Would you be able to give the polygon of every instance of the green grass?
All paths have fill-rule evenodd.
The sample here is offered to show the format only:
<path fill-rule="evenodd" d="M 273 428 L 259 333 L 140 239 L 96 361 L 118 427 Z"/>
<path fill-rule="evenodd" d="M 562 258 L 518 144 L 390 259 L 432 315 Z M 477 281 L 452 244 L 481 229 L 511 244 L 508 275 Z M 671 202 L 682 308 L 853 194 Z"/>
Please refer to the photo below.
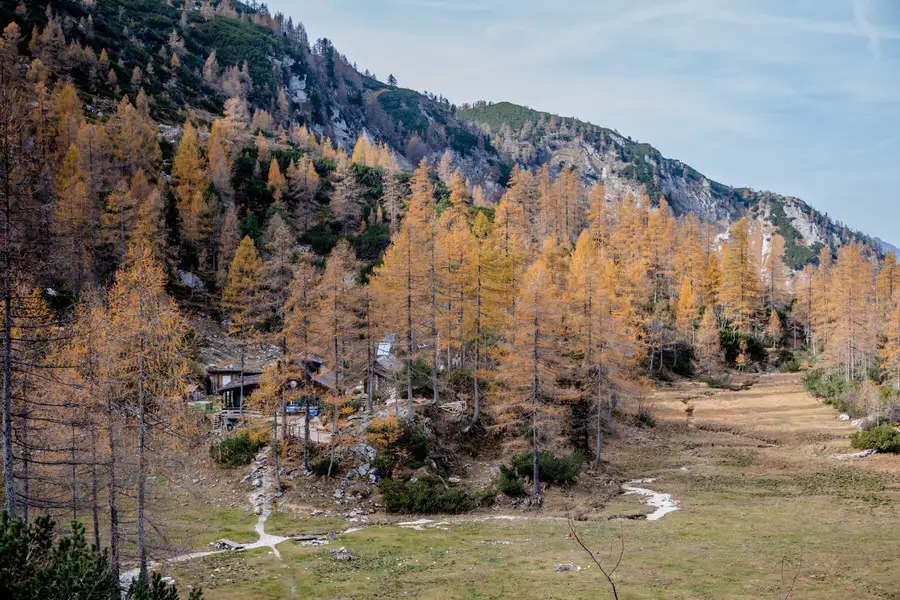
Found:
<path fill-rule="evenodd" d="M 889 597 L 898 581 L 895 531 L 876 522 L 896 512 L 889 504 L 874 512 L 867 503 L 856 500 L 838 500 L 825 495 L 781 496 L 778 481 L 752 481 L 739 493 L 734 489 L 723 495 L 711 486 L 684 500 L 683 509 L 655 522 L 627 521 L 577 523 L 587 542 L 603 556 L 621 531 L 626 543 L 625 557 L 617 579 L 623 598 L 743 598 L 782 597 L 787 590 L 781 579 L 781 561 L 794 562 L 802 552 L 801 577 L 798 581 L 798 598 Z M 568 598 L 607 597 L 596 567 L 577 573 L 555 574 L 554 565 L 569 561 L 587 568 L 587 559 L 567 537 L 566 523 L 559 518 L 504 521 L 490 519 L 475 523 L 450 524 L 447 531 L 432 529 L 417 531 L 388 526 L 371 528 L 342 537 L 326 548 L 308 548 L 289 541 L 279 546 L 283 563 L 264 552 L 238 556 L 219 556 L 178 567 L 177 580 L 201 585 L 215 598 L 282 598 L 293 587 L 299 597 L 340 598 L 416 597 L 421 598 Z M 354 549 L 360 560 L 343 564 L 332 561 L 327 549 L 343 545 Z M 690 490 L 692 475 L 665 487 L 666 491 Z M 627 514 L 639 508 L 628 499 L 609 508 Z M 854 540 L 853 552 L 847 551 L 850 538 Z M 233 582 L 219 585 L 224 576 Z"/>
<path fill-rule="evenodd" d="M 289 510 L 282 509 L 272 514 L 266 521 L 265 527 L 266 533 L 285 536 L 304 534 L 322 534 L 331 531 L 340 531 L 353 525 L 341 516 L 323 516 L 311 517 L 298 515 Z"/>

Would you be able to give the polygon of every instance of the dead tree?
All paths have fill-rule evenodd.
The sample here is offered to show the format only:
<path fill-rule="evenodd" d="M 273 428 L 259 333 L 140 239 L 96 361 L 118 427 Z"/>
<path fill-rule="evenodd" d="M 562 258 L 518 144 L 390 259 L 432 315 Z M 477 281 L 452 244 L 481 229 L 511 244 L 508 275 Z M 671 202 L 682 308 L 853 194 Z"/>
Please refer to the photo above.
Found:
<path fill-rule="evenodd" d="M 620 528 L 618 539 L 620 543 L 619 553 L 615 563 L 611 568 L 606 567 L 593 551 L 588 548 L 575 526 L 575 521 L 567 514 L 567 521 L 571 536 L 580 547 L 590 558 L 599 569 L 605 578 L 607 582 L 614 599 L 619 600 L 617 587 L 612 577 L 621 564 L 625 551 L 624 537 Z"/>

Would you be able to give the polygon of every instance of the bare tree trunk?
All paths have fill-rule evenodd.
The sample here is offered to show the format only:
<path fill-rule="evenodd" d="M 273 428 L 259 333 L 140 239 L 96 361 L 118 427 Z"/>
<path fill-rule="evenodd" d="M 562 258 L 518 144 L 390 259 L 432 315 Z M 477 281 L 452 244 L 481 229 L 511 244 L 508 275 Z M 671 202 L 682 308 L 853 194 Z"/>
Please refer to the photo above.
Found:
<path fill-rule="evenodd" d="M 145 446 L 146 439 L 145 398 L 145 369 L 144 358 L 145 344 L 143 330 L 140 334 L 140 353 L 138 359 L 139 378 L 138 383 L 138 441 L 139 461 L 137 491 L 137 548 L 139 560 L 140 577 L 146 581 L 148 576 L 147 571 L 147 559 L 145 543 L 145 532 L 144 528 L 145 512 L 146 457 Z M 139 290 L 139 320 L 142 329 L 144 325 L 143 304 L 143 290 Z"/>
<path fill-rule="evenodd" d="M 532 400 L 533 405 L 532 420 L 532 439 L 533 461 L 533 496 L 538 505 L 541 501 L 541 490 L 539 474 L 538 431 L 537 423 L 538 419 L 538 397 L 540 392 L 539 363 L 539 337 L 538 318 L 536 313 L 534 320 L 533 365 L 533 377 Z"/>
<path fill-rule="evenodd" d="M 305 402 L 304 429 L 304 467 L 307 472 L 311 471 L 310 464 L 310 449 L 309 445 L 310 431 L 310 400 L 308 396 Z"/>
<path fill-rule="evenodd" d="M 118 509 L 116 475 L 116 455 L 117 449 L 115 440 L 113 404 L 112 397 L 108 395 L 107 403 L 108 446 L 109 458 L 107 465 L 108 475 L 108 498 L 110 525 L 110 564 L 111 576 L 117 581 L 119 580 L 118 521 Z"/>
<path fill-rule="evenodd" d="M 71 432 L 71 446 L 70 450 L 71 462 L 71 497 L 72 519 L 74 521 L 78 520 L 77 511 L 77 480 L 76 447 L 76 425 L 74 419 L 70 422 Z"/>
<path fill-rule="evenodd" d="M 481 245 L 479 241 L 478 247 L 478 251 L 476 275 L 476 305 L 475 328 L 475 352 L 473 373 L 474 401 L 473 419 L 470 427 L 478 424 L 480 419 L 481 405 L 481 394 L 479 378 L 479 373 L 481 357 L 481 329 L 482 307 L 481 268 Z"/>
<path fill-rule="evenodd" d="M 12 250 L 5 248 L 6 268 L 4 278 L 4 296 L 3 300 L 4 312 L 3 371 L 3 441 L 4 463 L 4 482 L 6 505 L 6 512 L 13 518 L 17 516 L 17 508 L 15 484 L 12 432 L 12 364 L 13 360 L 12 347 L 12 286 L 9 255 Z M 9 220 L 9 197 L 7 192 L 6 205 L 5 244 L 9 244 L 10 227 Z"/>
<path fill-rule="evenodd" d="M 96 436 L 90 434 L 91 442 L 91 501 L 94 541 L 95 546 L 99 549 L 100 545 L 99 520 L 98 492 Z"/>
<path fill-rule="evenodd" d="M 147 580 L 147 559 L 145 543 L 145 532 L 144 528 L 145 514 L 146 455 L 145 450 L 146 427 L 145 410 L 143 403 L 143 390 L 139 394 L 138 427 L 138 441 L 139 461 L 137 491 L 137 550 L 139 558 L 140 577 Z M 141 382 L 139 388 L 144 387 Z"/>
<path fill-rule="evenodd" d="M 239 414 L 241 418 L 243 417 L 244 405 L 244 381 L 245 359 L 246 341 L 245 336 L 244 325 L 242 322 L 241 327 L 240 360 L 240 370 L 239 399 L 240 403 L 239 410 Z"/>
<path fill-rule="evenodd" d="M 281 491 L 279 455 L 278 432 L 278 410 L 276 410 L 273 419 L 273 458 L 275 474 L 275 486 L 276 492 Z"/>
<path fill-rule="evenodd" d="M 407 355 L 406 359 L 407 375 L 407 420 L 410 424 L 415 422 L 413 399 L 412 373 L 413 355 L 413 326 L 412 303 L 411 240 L 408 240 L 407 247 L 407 305 L 406 309 L 407 323 Z"/>
<path fill-rule="evenodd" d="M 338 414 L 337 403 L 336 401 L 333 406 L 332 415 L 332 421 L 331 434 L 329 458 L 329 464 L 327 476 L 331 477 L 333 465 L 334 465 L 334 458 L 336 442 L 336 427 Z"/>
<path fill-rule="evenodd" d="M 431 340 L 433 347 L 432 372 L 433 405 L 437 407 L 440 403 L 438 380 L 439 342 L 439 336 L 437 328 L 437 283 L 435 267 L 436 259 L 435 254 L 436 246 L 435 241 L 434 226 L 432 223 L 431 242 L 431 314 Z"/>
<path fill-rule="evenodd" d="M 28 428 L 29 412 L 26 404 L 23 416 L 22 441 L 24 447 L 23 452 L 23 496 L 26 500 L 22 505 L 22 517 L 26 525 L 29 521 L 29 504 L 28 500 L 30 497 L 30 472 L 31 452 L 28 439 L 29 427 Z"/>
<path fill-rule="evenodd" d="M 602 377 L 598 375 L 598 381 L 596 405 L 596 452 L 594 462 L 595 467 L 599 466 L 601 462 L 601 456 L 603 447 L 602 414 Z"/>
<path fill-rule="evenodd" d="M 371 317 L 371 305 L 369 297 L 368 285 L 366 288 L 366 327 L 367 361 L 366 384 L 366 409 L 369 413 L 373 411 L 374 397 L 374 361 L 372 339 L 373 339 Z"/>

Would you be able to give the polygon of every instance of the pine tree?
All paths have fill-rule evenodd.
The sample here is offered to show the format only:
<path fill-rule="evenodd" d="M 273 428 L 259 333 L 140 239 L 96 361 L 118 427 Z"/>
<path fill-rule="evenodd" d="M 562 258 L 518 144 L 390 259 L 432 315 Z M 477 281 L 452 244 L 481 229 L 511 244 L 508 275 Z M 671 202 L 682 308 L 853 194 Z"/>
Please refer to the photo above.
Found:
<path fill-rule="evenodd" d="M 414 423 L 412 374 L 413 366 L 423 339 L 427 340 L 428 321 L 432 304 L 429 284 L 431 280 L 430 251 L 421 251 L 432 247 L 432 230 L 431 221 L 434 217 L 433 192 L 427 164 L 423 159 L 413 178 L 412 193 L 407 211 L 399 232 L 393 236 L 391 244 L 385 253 L 381 266 L 376 268 L 373 284 L 377 303 L 382 320 L 397 322 L 397 334 L 406 344 L 407 420 Z"/>
<path fill-rule="evenodd" d="M 74 144 L 69 147 L 57 178 L 57 192 L 59 199 L 54 216 L 54 232 L 66 246 L 61 256 L 62 264 L 59 269 L 64 273 L 69 273 L 74 265 L 73 279 L 66 280 L 76 294 L 80 294 L 89 276 L 93 274 L 94 255 L 91 240 L 91 224 L 94 218 L 94 207 L 89 199 L 86 177 L 82 167 L 82 156 Z"/>
<path fill-rule="evenodd" d="M 675 324 L 676 330 L 682 338 L 693 342 L 696 321 L 698 317 L 699 304 L 689 277 L 685 274 L 680 288 L 675 313 Z"/>
<path fill-rule="evenodd" d="M 385 211 L 389 219 L 390 229 L 392 233 L 396 232 L 398 228 L 402 211 L 402 199 L 407 194 L 398 178 L 398 169 L 387 168 L 383 176 L 384 188 L 382 203 Z"/>
<path fill-rule="evenodd" d="M 362 213 L 362 204 L 364 197 L 364 191 L 358 181 L 352 165 L 349 161 L 342 161 L 335 172 L 334 190 L 331 197 L 331 211 L 334 218 L 343 224 L 343 232 L 347 233 L 348 225 L 358 223 Z"/>
<path fill-rule="evenodd" d="M 356 277 L 358 266 L 354 253 L 347 240 L 340 240 L 327 259 L 325 271 L 316 290 L 316 317 L 311 321 L 310 338 L 312 348 L 329 363 L 334 381 L 331 400 L 332 410 L 331 420 L 332 430 L 331 452 L 328 473 L 329 477 L 333 466 L 337 432 L 338 409 L 344 403 L 348 389 L 365 367 L 360 365 L 362 357 L 358 345 L 361 326 L 358 315 L 360 300 Z"/>
<path fill-rule="evenodd" d="M 772 340 L 773 345 L 778 346 L 782 341 L 784 333 L 784 324 L 777 310 L 771 310 L 769 319 L 767 324 L 766 331 L 767 336 Z"/>
<path fill-rule="evenodd" d="M 723 355 L 720 338 L 720 332 L 716 317 L 712 308 L 707 307 L 704 312 L 699 325 L 695 347 L 695 353 L 702 368 L 707 372 L 711 372 L 723 359 Z"/>
<path fill-rule="evenodd" d="M 320 180 L 313 163 L 308 157 L 302 156 L 299 163 L 292 162 L 286 172 L 289 185 L 289 195 L 292 200 L 291 213 L 296 228 L 305 232 L 310 228 L 311 218 L 314 212 L 314 200 L 319 186 Z"/>
<path fill-rule="evenodd" d="M 223 119 L 217 119 L 213 124 L 208 143 L 208 166 L 209 178 L 221 196 L 228 198 L 233 194 L 231 181 L 232 175 L 232 163 L 228 139 L 227 127 Z"/>
<path fill-rule="evenodd" d="M 184 133 L 174 158 L 172 170 L 172 186 L 179 201 L 178 207 L 182 225 L 182 233 L 186 240 L 198 245 L 204 244 L 210 233 L 209 223 L 210 209 L 207 200 L 207 193 L 210 183 L 201 152 L 196 131 L 188 120 L 184 127 Z"/>
<path fill-rule="evenodd" d="M 569 264 L 567 291 L 568 316 L 565 323 L 570 332 L 573 347 L 581 361 L 580 371 L 584 380 L 592 383 L 596 392 L 594 404 L 596 449 L 594 463 L 599 466 L 603 445 L 602 425 L 611 419 L 616 389 L 622 389 L 634 374 L 632 370 L 636 363 L 638 344 L 637 337 L 627 303 L 616 295 L 614 287 L 614 265 L 602 256 L 590 230 L 584 229 L 579 237 Z"/>
<path fill-rule="evenodd" d="M 876 280 L 876 288 L 875 290 L 877 309 L 882 322 L 886 322 L 890 319 L 895 307 L 900 303 L 900 266 L 898 266 L 896 255 L 893 251 L 889 251 L 885 256 Z"/>
<path fill-rule="evenodd" d="M 84 110 L 74 85 L 70 82 L 61 82 L 57 86 L 53 103 L 52 117 L 56 124 L 56 139 L 57 157 L 64 157 L 71 146 L 77 142 L 78 129 L 84 124 Z"/>
<path fill-rule="evenodd" d="M 125 268 L 117 274 L 116 282 L 109 294 L 108 309 L 110 322 L 115 325 L 119 369 L 115 377 L 123 395 L 128 399 L 137 418 L 138 454 L 137 495 L 137 548 L 141 574 L 146 580 L 147 564 L 145 525 L 147 462 L 146 447 L 150 426 L 148 415 L 165 409 L 165 403 L 170 402 L 188 371 L 184 341 L 187 326 L 174 302 L 165 292 L 166 277 L 163 268 L 152 259 L 149 249 L 134 247 L 129 253 Z"/>
<path fill-rule="evenodd" d="M 108 136 L 113 142 L 113 155 L 121 172 L 131 175 L 139 169 L 147 173 L 158 173 L 162 158 L 156 134 L 156 125 L 144 114 L 133 105 L 126 95 L 118 104 L 116 114 L 107 122 Z"/>
<path fill-rule="evenodd" d="M 247 351 L 256 334 L 264 266 L 254 243 L 250 237 L 246 235 L 238 246 L 228 274 L 228 284 L 223 291 L 222 298 L 223 306 L 232 314 L 231 334 L 237 337 L 240 353 L 240 408 L 243 412 L 244 388 L 244 375 Z"/>
<path fill-rule="evenodd" d="M 533 454 L 532 491 L 533 502 L 541 503 L 541 490 L 539 466 L 539 453 L 542 447 L 552 444 L 556 436 L 552 426 L 557 422 L 549 417 L 568 397 L 558 384 L 563 368 L 559 334 L 561 325 L 560 296 L 549 270 L 542 259 L 538 259 L 528 269 L 523 277 L 521 289 L 516 301 L 510 340 L 499 365 L 498 377 L 503 384 L 502 396 L 496 398 L 498 425 L 511 427 L 517 424 L 529 435 Z"/>
<path fill-rule="evenodd" d="M 765 296 L 766 304 L 771 310 L 784 307 L 785 302 L 787 279 L 787 269 L 782 260 L 785 248 L 784 238 L 778 234 L 774 234 L 771 239 L 766 258 L 764 270 Z"/>
<path fill-rule="evenodd" d="M 723 246 L 722 283 L 719 297 L 724 309 L 724 316 L 738 331 L 749 333 L 756 323 L 761 307 L 761 295 L 758 266 L 755 262 L 753 256 L 749 223 L 745 217 L 732 225 L 728 242 Z"/>
<path fill-rule="evenodd" d="M 890 319 L 886 324 L 885 329 L 885 341 L 880 353 L 881 363 L 881 371 L 884 378 L 888 382 L 893 386 L 894 390 L 900 390 L 900 306 L 896 306 L 891 312 Z"/>
<path fill-rule="evenodd" d="M 874 273 L 872 264 L 865 257 L 863 247 L 856 241 L 841 247 L 834 267 L 832 292 L 834 300 L 831 304 L 826 342 L 822 358 L 825 365 L 841 373 L 849 381 L 865 375 L 876 354 L 877 334 L 871 308 L 874 304 Z"/>
<path fill-rule="evenodd" d="M 289 189 L 285 178 L 282 174 L 277 160 L 273 158 L 269 167 L 267 182 L 269 188 L 272 193 L 275 200 L 275 204 L 279 206 L 283 204 L 283 199 Z"/>
<path fill-rule="evenodd" d="M 266 248 L 270 255 L 265 285 L 268 292 L 267 303 L 271 305 L 274 315 L 281 323 L 285 322 L 283 309 L 286 302 L 291 278 L 293 274 L 293 259 L 295 244 L 294 236 L 288 225 L 284 223 L 279 214 L 275 213 L 272 218 L 266 234 L 267 242 Z M 278 344 L 286 353 L 286 342 L 282 331 L 278 338 Z"/>

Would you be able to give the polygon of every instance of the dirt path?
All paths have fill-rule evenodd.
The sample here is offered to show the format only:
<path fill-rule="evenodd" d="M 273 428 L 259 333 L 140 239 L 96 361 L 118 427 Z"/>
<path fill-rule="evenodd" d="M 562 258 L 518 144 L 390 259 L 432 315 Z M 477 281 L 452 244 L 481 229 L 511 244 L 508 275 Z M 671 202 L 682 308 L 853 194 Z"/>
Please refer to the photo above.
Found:
<path fill-rule="evenodd" d="M 265 530 L 265 523 L 272 511 L 272 502 L 273 494 L 271 490 L 274 483 L 274 469 L 270 462 L 271 449 L 266 446 L 255 458 L 251 466 L 251 477 L 259 479 L 259 485 L 254 488 L 249 495 L 248 500 L 253 509 L 259 516 L 254 529 L 259 536 L 257 541 L 246 545 L 241 545 L 243 551 L 267 547 L 271 549 L 276 558 L 282 559 L 277 545 L 291 538 L 267 534 Z M 189 553 L 168 558 L 160 562 L 148 562 L 148 570 L 153 570 L 161 565 L 181 563 L 221 553 L 228 552 L 228 550 L 214 550 Z M 123 588 L 127 588 L 139 575 L 139 568 L 134 568 L 123 572 L 120 576 L 120 582 Z M 215 532 L 210 537 L 217 537 Z"/>

